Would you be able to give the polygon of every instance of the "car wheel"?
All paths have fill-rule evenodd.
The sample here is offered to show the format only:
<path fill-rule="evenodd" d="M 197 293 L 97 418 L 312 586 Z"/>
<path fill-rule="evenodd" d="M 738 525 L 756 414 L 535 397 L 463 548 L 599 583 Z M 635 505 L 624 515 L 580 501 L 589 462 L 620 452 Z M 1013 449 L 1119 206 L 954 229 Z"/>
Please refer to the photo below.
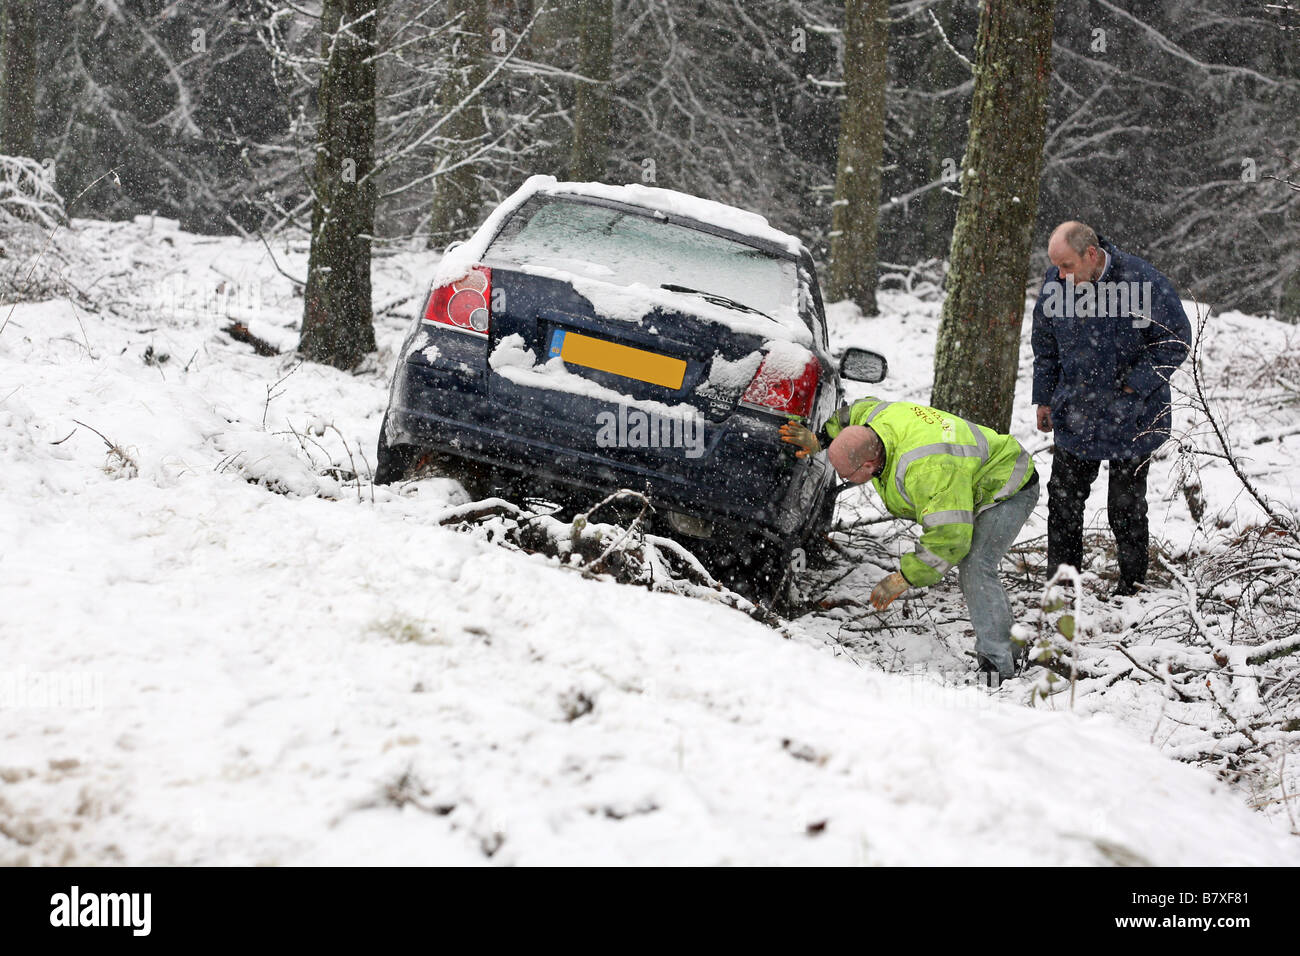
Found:
<path fill-rule="evenodd" d="M 788 544 L 780 545 L 766 539 L 755 539 L 752 543 L 746 558 L 734 571 L 733 583 L 728 584 L 755 603 L 772 604 L 779 599 L 788 580 L 788 570 L 793 556 L 798 549 Z"/>
<path fill-rule="evenodd" d="M 809 551 L 820 557 L 830 554 L 834 551 L 829 541 L 829 534 L 834 525 L 834 516 L 836 500 L 832 487 L 827 489 L 823 502 L 818 509 L 816 515 L 805 538 L 805 545 Z"/>
<path fill-rule="evenodd" d="M 373 480 L 375 484 L 385 485 L 402 480 L 407 477 L 416 459 L 418 449 L 408 445 L 400 445 L 390 446 L 387 440 L 386 431 L 387 418 L 385 418 L 380 430 L 376 452 L 377 461 Z"/>

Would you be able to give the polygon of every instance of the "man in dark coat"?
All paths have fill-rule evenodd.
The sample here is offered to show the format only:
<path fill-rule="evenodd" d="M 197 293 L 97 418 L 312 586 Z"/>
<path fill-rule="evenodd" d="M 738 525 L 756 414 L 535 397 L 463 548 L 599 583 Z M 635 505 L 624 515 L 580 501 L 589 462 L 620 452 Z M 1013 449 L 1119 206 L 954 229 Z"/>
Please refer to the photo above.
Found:
<path fill-rule="evenodd" d="M 1049 483 L 1048 574 L 1062 564 L 1082 568 L 1082 530 L 1084 505 L 1103 459 L 1109 461 L 1108 514 L 1119 557 L 1118 595 L 1133 594 L 1146 580 L 1148 553 L 1146 482 L 1150 454 L 1169 438 L 1171 423 L 1170 375 L 1184 361 L 1190 346 L 1190 324 L 1170 279 L 1140 258 L 1123 252 L 1083 223 L 1070 221 L 1055 228 L 1048 245 L 1049 267 L 1033 315 L 1032 345 L 1034 353 L 1033 403 L 1037 404 L 1038 429 L 1055 432 L 1055 450 Z"/>

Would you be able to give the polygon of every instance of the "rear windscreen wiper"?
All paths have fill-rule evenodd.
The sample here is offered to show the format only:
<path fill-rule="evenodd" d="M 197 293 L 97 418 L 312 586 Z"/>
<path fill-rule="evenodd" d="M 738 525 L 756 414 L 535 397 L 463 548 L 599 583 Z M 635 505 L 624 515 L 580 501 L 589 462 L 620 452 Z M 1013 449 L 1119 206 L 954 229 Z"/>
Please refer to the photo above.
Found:
<path fill-rule="evenodd" d="M 720 306 L 740 311 L 756 314 L 777 323 L 774 318 L 759 310 L 731 298 L 715 293 L 674 284 L 661 284 L 661 288 L 671 291 L 693 294 L 700 296 L 712 303 Z"/>

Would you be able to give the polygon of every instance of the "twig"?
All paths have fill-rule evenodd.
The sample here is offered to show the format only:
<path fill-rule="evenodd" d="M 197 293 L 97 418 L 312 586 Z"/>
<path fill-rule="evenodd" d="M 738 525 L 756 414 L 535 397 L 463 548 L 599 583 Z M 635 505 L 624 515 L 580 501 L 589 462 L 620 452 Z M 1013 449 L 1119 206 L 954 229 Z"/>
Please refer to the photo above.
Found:
<path fill-rule="evenodd" d="M 100 437 L 105 443 L 107 447 L 111 450 L 118 447 L 101 432 L 97 429 L 73 418 L 74 423 L 87 428 Z"/>
<path fill-rule="evenodd" d="M 300 361 L 274 383 L 266 387 L 267 394 L 262 419 L 262 429 L 266 430 L 266 418 L 269 411 L 269 405 L 271 401 L 282 393 L 274 393 L 274 389 L 276 389 L 303 365 L 303 361 Z"/>
<path fill-rule="evenodd" d="M 590 516 L 602 507 L 616 500 L 627 497 L 635 498 L 641 501 L 642 507 L 636 518 L 632 521 L 619 537 L 612 542 L 598 557 L 584 568 L 584 575 L 589 576 L 597 573 L 595 569 L 600 566 L 617 547 L 633 533 L 651 507 L 648 499 L 644 494 L 626 489 L 621 489 L 607 496 L 607 497 L 574 520 L 573 525 L 577 533 L 589 522 Z"/>
<path fill-rule="evenodd" d="M 1300 545 L 1300 535 L 1292 522 L 1286 520 L 1256 488 L 1244 473 L 1232 452 L 1223 428 L 1209 406 L 1202 379 L 1200 356 L 1205 329 L 1209 314 L 1207 310 L 1202 318 L 1201 307 L 1192 290 L 1186 290 L 1196 307 L 1199 322 L 1193 349 L 1192 371 L 1195 396 L 1213 431 L 1226 460 L 1243 487 L 1275 523 Z"/>
<path fill-rule="evenodd" d="M 1133 658 L 1123 646 L 1118 644 L 1111 644 L 1112 648 L 1119 651 L 1126 658 L 1138 669 L 1149 675 L 1174 692 L 1182 702 L 1191 703 L 1196 699 L 1187 696 L 1171 679 L 1162 676 L 1151 670 Z"/>
<path fill-rule="evenodd" d="M 138 474 L 139 466 L 134 457 L 118 444 L 113 442 L 102 433 L 93 427 L 74 419 L 75 424 L 88 428 L 102 439 L 108 448 L 110 460 L 112 456 L 116 456 L 121 465 L 127 470 L 121 473 L 133 478 Z"/>
<path fill-rule="evenodd" d="M 374 471 L 365 455 L 364 450 L 359 442 L 357 451 L 366 466 L 369 480 L 370 497 L 372 506 L 375 504 L 374 485 Z M 358 475 L 358 481 L 360 480 Z"/>
<path fill-rule="evenodd" d="M 289 274 L 282 269 L 279 264 L 272 249 L 271 249 L 260 228 L 257 231 L 257 235 L 266 249 L 276 270 L 284 277 L 288 279 L 296 285 L 305 289 L 306 282 L 295 277 Z"/>
<path fill-rule="evenodd" d="M 1198 605 L 1198 596 L 1193 584 L 1164 558 L 1163 554 L 1157 554 L 1157 559 L 1166 569 L 1183 587 L 1187 596 L 1187 608 L 1189 616 L 1196 627 L 1197 631 L 1213 651 L 1219 643 L 1213 637 L 1200 613 Z"/>
<path fill-rule="evenodd" d="M 356 469 L 355 464 L 350 448 L 346 439 L 336 425 L 331 423 L 328 427 L 336 432 L 342 441 L 349 460 L 352 471 L 357 483 L 358 503 L 362 501 L 360 481 L 360 476 Z"/>
<path fill-rule="evenodd" d="M 83 336 L 83 340 L 88 354 L 92 360 L 95 358 L 92 348 L 89 342 L 83 321 L 75 303 L 69 297 L 68 302 L 72 309 L 77 320 Z"/>

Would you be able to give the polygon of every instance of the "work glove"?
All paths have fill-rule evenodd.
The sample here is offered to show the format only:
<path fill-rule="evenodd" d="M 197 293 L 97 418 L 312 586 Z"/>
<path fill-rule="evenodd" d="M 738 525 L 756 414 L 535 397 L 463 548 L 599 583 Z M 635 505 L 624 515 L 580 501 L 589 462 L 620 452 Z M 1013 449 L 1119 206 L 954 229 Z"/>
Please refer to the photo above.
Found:
<path fill-rule="evenodd" d="M 898 597 L 910 587 L 909 582 L 900 572 L 893 572 L 876 585 L 871 594 L 870 599 L 873 606 L 876 610 L 883 611 Z"/>
<path fill-rule="evenodd" d="M 780 436 L 782 441 L 796 446 L 799 450 L 795 453 L 797 458 L 802 458 L 817 454 L 821 449 L 817 437 L 810 429 L 799 423 L 791 421 L 782 425 L 780 429 Z"/>

